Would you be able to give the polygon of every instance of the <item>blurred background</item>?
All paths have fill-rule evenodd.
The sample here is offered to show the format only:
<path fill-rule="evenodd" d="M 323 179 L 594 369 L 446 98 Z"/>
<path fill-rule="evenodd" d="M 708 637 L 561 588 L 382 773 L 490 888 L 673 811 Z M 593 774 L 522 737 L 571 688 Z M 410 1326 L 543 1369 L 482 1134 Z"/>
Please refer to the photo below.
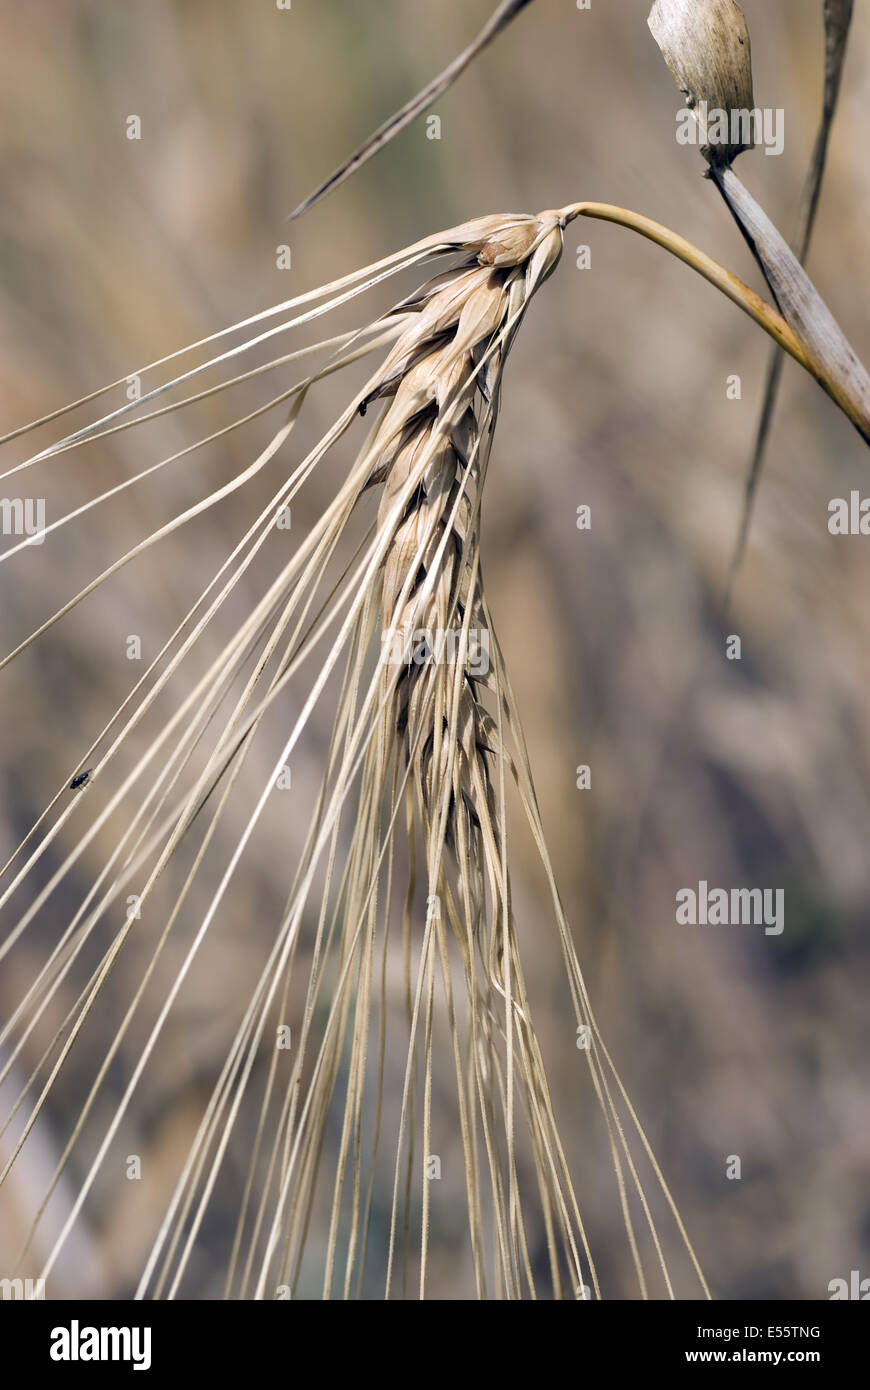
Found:
<path fill-rule="evenodd" d="M 870 1274 L 870 605 L 870 540 L 827 533 L 829 500 L 870 489 L 865 446 L 829 400 L 789 361 L 745 563 L 727 622 L 720 607 L 760 405 L 770 341 L 730 303 L 660 250 L 614 225 L 573 223 L 561 266 L 533 303 L 510 360 L 484 504 L 483 560 L 488 596 L 519 702 L 556 876 L 599 1022 L 671 1187 L 716 1297 L 826 1299 L 831 1279 Z M 757 273 L 696 152 L 675 142 L 679 96 L 646 26 L 647 0 L 577 9 L 574 0 L 536 0 L 437 105 L 440 141 L 418 121 L 352 180 L 294 225 L 284 218 L 375 126 L 471 41 L 495 0 L 294 0 L 291 10 L 234 0 L 2 0 L 0 59 L 0 430 L 11 430 L 191 342 L 472 215 L 543 209 L 583 198 L 622 204 L 668 224 L 761 290 Z M 51 1280 L 50 1296 L 129 1297 L 283 905 L 288 853 L 308 829 L 302 809 L 258 832 L 205 964 L 186 987 L 143 1094 Z M 265 478 L 125 568 L 0 675 L 2 770 L 0 858 L 7 858 L 132 685 L 124 643 L 135 632 L 153 655 L 277 485 L 282 455 Z M 5 654 L 118 555 L 246 465 L 272 436 L 273 415 L 162 470 L 11 561 L 0 574 L 2 649 Z M 785 109 L 783 155 L 744 154 L 737 170 L 785 235 L 792 235 L 820 108 L 823 66 L 822 0 L 745 0 L 759 106 Z M 861 357 L 870 361 L 867 254 L 870 15 L 858 6 L 809 271 Z M 50 521 L 263 402 L 294 375 L 244 389 L 43 465 L 28 488 L 45 497 Z M 579 1152 L 598 1122 L 577 1098 L 578 1055 L 560 995 L 561 957 L 534 848 L 518 825 L 511 855 L 521 944 L 561 1125 Z M 129 995 L 108 990 L 0 1202 L 0 1273 L 6 1268 L 63 1148 L 97 1058 Z M 93 843 L 0 976 L 0 1013 L 7 1019 L 104 860 L 109 835 Z M 786 929 L 677 926 L 674 894 L 705 879 L 713 886 L 783 888 Z M 619 1210 L 603 1149 L 602 1167 L 583 1161 L 579 1192 L 609 1297 L 634 1295 Z M 135 1027 L 122 1048 L 34 1249 L 34 1273 L 133 1067 L 146 1032 Z M 467 1267 L 455 1253 L 463 1216 L 444 1199 L 433 1211 L 433 1296 L 472 1296 Z M 289 454 L 294 461 L 326 428 L 350 391 L 341 379 L 313 395 Z M 251 575 L 178 691 L 186 694 L 262 584 Z M 190 1297 L 220 1293 L 219 1215 L 185 1289 Z M 332 465 L 294 503 L 293 532 L 303 536 L 342 476 Z M 294 787 L 314 786 L 329 727 L 326 711 L 294 769 Z M 54 1032 L 47 1020 L 35 1030 L 2 1095 L 12 1100 Z M 3 448 L 6 469 L 65 430 L 63 420 Z M 118 981 L 136 982 L 147 954 L 133 939 L 118 967 Z M 11 926 L 61 860 L 49 855 L 6 923 Z M 122 1155 L 147 1154 L 147 1182 L 126 1182 Z M 398 297 L 392 284 L 370 293 L 366 316 Z M 222 1190 L 229 1207 L 244 1173 L 242 1154 Z M 725 659 L 728 635 L 741 636 L 742 660 Z M 591 790 L 576 790 L 578 765 L 590 765 Z M 591 531 L 574 525 L 579 505 L 591 506 Z M 180 965 L 181 946 L 168 949 L 166 978 Z M 129 116 L 141 118 L 141 140 L 126 138 Z M 291 269 L 276 266 L 281 244 L 291 247 Z"/>

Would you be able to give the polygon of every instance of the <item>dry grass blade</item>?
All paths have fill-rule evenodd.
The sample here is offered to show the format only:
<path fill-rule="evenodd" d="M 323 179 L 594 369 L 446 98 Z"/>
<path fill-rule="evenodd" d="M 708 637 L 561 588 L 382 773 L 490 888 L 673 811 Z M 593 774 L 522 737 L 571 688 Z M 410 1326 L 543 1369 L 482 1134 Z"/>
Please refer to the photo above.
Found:
<path fill-rule="evenodd" d="M 797 258 L 762 208 L 730 168 L 713 168 L 712 176 L 764 274 L 782 314 L 806 349 L 816 372 L 829 383 L 830 394 L 847 412 L 864 440 L 870 444 L 870 376 L 852 348 L 836 320 Z"/>
<path fill-rule="evenodd" d="M 825 46 L 825 81 L 822 113 L 804 190 L 795 253 L 801 264 L 805 263 L 809 252 L 825 171 L 830 135 L 838 103 L 855 0 L 824 0 Z M 752 459 L 748 473 L 738 534 L 725 588 L 724 609 L 728 611 L 746 548 L 753 510 L 773 420 L 784 361 L 781 351 L 772 351 L 768 364 L 763 398 Z"/>
<path fill-rule="evenodd" d="M 824 0 L 825 48 L 825 75 L 823 108 L 806 184 L 798 238 L 799 258 L 804 261 L 809 249 L 826 165 L 830 135 L 838 103 L 854 8 L 854 0 Z"/>
<path fill-rule="evenodd" d="M 295 209 L 288 220 L 292 220 L 300 216 L 362 167 L 365 163 L 382 149 L 452 85 L 480 52 L 492 41 L 531 0 L 503 0 L 473 42 L 449 64 L 447 68 L 425 88 L 385 122 L 312 194 Z"/>

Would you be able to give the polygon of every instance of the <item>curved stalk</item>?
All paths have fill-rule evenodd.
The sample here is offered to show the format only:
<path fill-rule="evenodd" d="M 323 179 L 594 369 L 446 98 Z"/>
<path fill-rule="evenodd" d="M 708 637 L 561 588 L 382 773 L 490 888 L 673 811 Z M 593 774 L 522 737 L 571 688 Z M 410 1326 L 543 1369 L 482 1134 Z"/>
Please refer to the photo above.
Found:
<path fill-rule="evenodd" d="M 640 234 L 668 251 L 705 278 L 752 318 L 813 377 L 846 415 L 866 441 L 870 443 L 870 425 L 860 402 L 831 376 L 775 309 L 736 276 L 680 235 L 641 214 L 613 205 L 585 201 L 572 204 L 560 211 L 565 225 L 579 215 L 616 223 Z"/>

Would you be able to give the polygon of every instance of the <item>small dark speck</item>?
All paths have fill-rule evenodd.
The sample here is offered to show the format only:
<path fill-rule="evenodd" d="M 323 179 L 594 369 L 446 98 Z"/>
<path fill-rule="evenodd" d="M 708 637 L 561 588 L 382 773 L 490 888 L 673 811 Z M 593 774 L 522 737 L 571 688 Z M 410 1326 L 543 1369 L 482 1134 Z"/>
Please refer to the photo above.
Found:
<path fill-rule="evenodd" d="M 364 400 L 359 407 L 359 414 L 362 418 L 366 415 L 367 409 L 367 404 Z"/>
<path fill-rule="evenodd" d="M 93 769 L 89 769 L 78 774 L 74 777 L 69 785 L 69 790 L 75 790 L 84 785 Z"/>

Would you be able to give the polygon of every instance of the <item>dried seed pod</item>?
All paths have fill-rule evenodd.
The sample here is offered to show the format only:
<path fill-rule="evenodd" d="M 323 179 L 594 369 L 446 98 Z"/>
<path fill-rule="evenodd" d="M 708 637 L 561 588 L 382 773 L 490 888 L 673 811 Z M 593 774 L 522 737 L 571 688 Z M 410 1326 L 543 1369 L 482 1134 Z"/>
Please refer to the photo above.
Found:
<path fill-rule="evenodd" d="M 734 0 L 655 0 L 648 21 L 649 27 L 676 82 L 694 113 L 700 128 L 702 154 L 714 166 L 728 166 L 744 150 L 754 146 L 750 118 L 735 118 L 735 113 L 751 113 L 754 108 L 750 37 L 742 9 Z"/>

